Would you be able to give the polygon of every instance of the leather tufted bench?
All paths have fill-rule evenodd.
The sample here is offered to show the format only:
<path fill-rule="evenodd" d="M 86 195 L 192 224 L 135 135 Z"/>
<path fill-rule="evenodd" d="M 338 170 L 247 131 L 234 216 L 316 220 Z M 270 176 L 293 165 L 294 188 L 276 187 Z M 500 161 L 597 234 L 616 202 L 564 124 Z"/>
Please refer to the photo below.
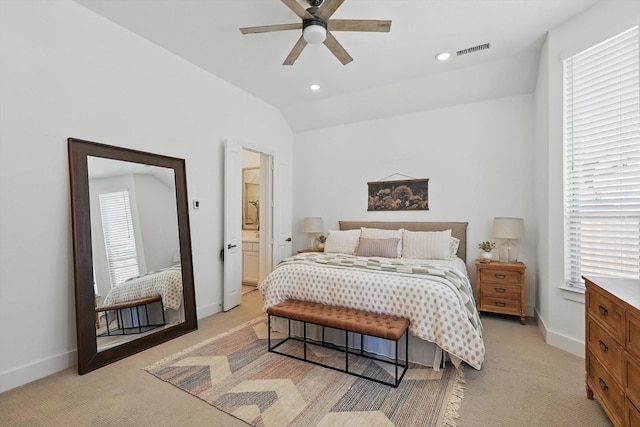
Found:
<path fill-rule="evenodd" d="M 312 302 L 296 300 L 287 300 L 267 308 L 269 319 L 269 328 L 268 345 L 269 351 L 351 374 L 395 387 L 398 386 L 408 367 L 408 361 L 406 357 L 408 353 L 408 327 L 410 323 L 408 319 L 390 315 L 369 312 L 362 310 L 333 306 Z M 328 327 L 345 331 L 345 343 L 348 343 L 348 333 L 360 334 L 360 351 L 354 351 L 346 345 L 338 348 L 345 353 L 345 370 L 307 359 L 307 324 L 320 325 L 323 329 L 323 339 L 321 343 L 312 342 L 317 345 L 328 346 L 324 339 L 324 328 Z M 388 360 L 365 354 L 363 350 L 364 344 L 363 339 L 364 335 L 389 340 L 395 342 L 395 378 L 391 381 L 385 381 L 375 378 L 367 377 L 349 370 L 349 354 L 356 354 L 361 357 L 388 362 Z M 297 340 L 301 339 L 291 336 L 291 320 L 304 323 L 303 350 L 303 358 L 274 350 L 290 339 Z M 271 315 L 289 320 L 289 332 L 287 338 L 272 347 L 271 342 Z M 405 335 L 405 357 L 404 364 L 400 363 L 398 355 L 398 341 Z M 403 368 L 402 374 L 398 375 L 398 368 Z"/>

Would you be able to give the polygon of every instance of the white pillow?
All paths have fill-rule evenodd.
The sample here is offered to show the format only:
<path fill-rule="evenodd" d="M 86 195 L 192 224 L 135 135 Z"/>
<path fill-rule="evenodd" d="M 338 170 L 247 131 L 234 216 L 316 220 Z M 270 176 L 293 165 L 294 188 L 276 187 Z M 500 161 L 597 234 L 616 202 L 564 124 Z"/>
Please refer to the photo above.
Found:
<path fill-rule="evenodd" d="M 360 236 L 360 232 L 359 228 L 354 230 L 345 230 L 343 231 L 329 230 L 327 238 L 325 242 L 324 253 L 343 253 L 353 255 L 356 253 Z"/>
<path fill-rule="evenodd" d="M 403 235 L 402 257 L 414 259 L 446 259 L 450 257 L 451 230 L 447 230 L 439 232 L 415 232 L 404 230 Z"/>
<path fill-rule="evenodd" d="M 403 229 L 395 230 L 389 230 L 372 228 L 368 228 L 362 227 L 360 230 L 360 237 L 370 239 L 399 239 L 398 244 L 397 253 L 397 257 L 401 257 L 402 253 L 403 237 Z"/>

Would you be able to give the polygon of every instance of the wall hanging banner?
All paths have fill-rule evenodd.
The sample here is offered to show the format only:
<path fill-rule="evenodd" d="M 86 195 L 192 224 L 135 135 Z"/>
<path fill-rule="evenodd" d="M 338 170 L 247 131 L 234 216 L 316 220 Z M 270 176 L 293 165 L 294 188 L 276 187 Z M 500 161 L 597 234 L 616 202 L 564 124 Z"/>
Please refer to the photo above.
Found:
<path fill-rule="evenodd" d="M 381 181 L 375 182 L 368 182 L 368 211 L 384 211 L 407 210 L 429 210 L 428 203 L 428 183 L 429 179 L 411 179 L 409 180 Z"/>

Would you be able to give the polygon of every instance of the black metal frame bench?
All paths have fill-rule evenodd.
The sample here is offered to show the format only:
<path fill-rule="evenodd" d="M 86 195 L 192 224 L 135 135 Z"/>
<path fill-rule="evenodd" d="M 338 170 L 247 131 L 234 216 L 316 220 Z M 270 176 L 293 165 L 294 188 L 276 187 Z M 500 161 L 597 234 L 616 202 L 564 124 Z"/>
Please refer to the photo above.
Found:
<path fill-rule="evenodd" d="M 107 328 L 106 332 L 97 335 L 96 337 L 117 335 L 138 334 L 166 325 L 166 321 L 161 296 L 152 297 L 103 306 L 94 308 L 96 313 L 105 312 L 105 319 Z M 162 320 L 162 324 L 152 324 L 148 323 L 149 319 L 148 314 L 148 305 L 159 301 L 161 306 Z M 129 313 L 132 325 L 135 323 L 132 310 L 135 308 L 137 313 L 138 326 L 128 327 L 124 327 L 124 319 L 122 314 L 122 310 L 129 309 Z M 116 311 L 117 329 L 112 331 L 109 326 L 109 311 Z M 144 311 L 147 322 L 144 326 L 140 320 L 140 309 L 144 306 Z M 123 331 L 120 333 L 114 333 L 119 331 Z"/>
<path fill-rule="evenodd" d="M 288 300 L 268 308 L 268 351 L 363 378 L 394 387 L 398 387 L 408 368 L 408 333 L 409 319 L 388 315 L 372 313 L 365 311 L 295 300 Z M 385 381 L 360 374 L 349 370 L 349 353 L 369 359 L 393 364 L 395 368 L 395 378 L 391 381 Z M 307 359 L 307 344 L 314 344 L 323 347 L 341 351 L 345 354 L 345 367 L 344 369 Z M 376 357 L 364 352 L 364 335 L 389 340 L 395 342 L 395 359 L 390 360 L 382 357 Z M 271 316 L 283 318 L 288 320 L 288 330 L 287 337 L 272 347 L 271 340 Z M 332 345 L 325 342 L 325 327 L 345 331 L 345 346 Z M 303 342 L 303 357 L 275 350 L 289 340 L 299 341 Z M 322 326 L 322 343 L 307 339 L 307 324 Z M 303 322 L 303 339 L 291 335 L 291 321 Z M 360 335 L 360 351 L 351 350 L 349 346 L 349 333 Z M 405 359 L 402 364 L 399 358 L 399 342 L 403 335 L 405 339 Z M 399 375 L 399 368 L 403 369 Z"/>

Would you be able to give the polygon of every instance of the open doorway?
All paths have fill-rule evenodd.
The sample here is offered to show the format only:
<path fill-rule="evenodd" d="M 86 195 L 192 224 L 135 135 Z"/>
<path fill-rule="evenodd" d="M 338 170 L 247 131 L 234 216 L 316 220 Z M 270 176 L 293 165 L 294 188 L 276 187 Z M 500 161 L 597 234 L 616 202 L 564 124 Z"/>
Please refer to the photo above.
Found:
<path fill-rule="evenodd" d="M 242 153 L 243 162 L 242 167 L 242 296 L 258 290 L 257 286 L 270 270 L 268 261 L 271 257 L 270 252 L 271 228 L 270 213 L 268 207 L 272 205 L 271 201 L 270 180 L 270 167 L 271 159 L 269 155 L 243 148 Z"/>

